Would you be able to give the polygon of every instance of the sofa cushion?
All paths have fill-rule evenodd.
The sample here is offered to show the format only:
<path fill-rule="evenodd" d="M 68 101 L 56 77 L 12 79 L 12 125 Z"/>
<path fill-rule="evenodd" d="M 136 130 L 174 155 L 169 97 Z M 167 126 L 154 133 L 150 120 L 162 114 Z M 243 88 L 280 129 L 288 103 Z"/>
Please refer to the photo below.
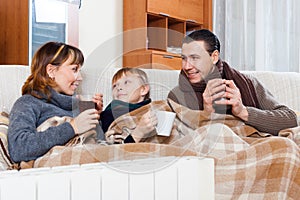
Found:
<path fill-rule="evenodd" d="M 295 72 L 280 72 L 260 71 L 243 71 L 243 73 L 252 75 L 256 77 L 274 96 L 278 101 L 288 106 L 295 111 L 300 111 L 300 74 Z"/>
<path fill-rule="evenodd" d="M 13 167 L 13 163 L 10 158 L 8 150 L 7 133 L 9 120 L 8 118 L 8 114 L 4 112 L 3 111 L 0 115 L 0 171 L 1 171 L 14 168 Z"/>

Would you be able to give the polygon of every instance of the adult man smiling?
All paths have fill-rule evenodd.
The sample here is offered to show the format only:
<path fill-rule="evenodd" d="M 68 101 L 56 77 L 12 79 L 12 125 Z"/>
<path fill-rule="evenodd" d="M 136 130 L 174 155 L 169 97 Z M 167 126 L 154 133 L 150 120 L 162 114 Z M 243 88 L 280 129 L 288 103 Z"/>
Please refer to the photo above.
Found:
<path fill-rule="evenodd" d="M 179 84 L 169 93 L 168 97 L 178 103 L 194 110 L 203 110 L 209 113 L 217 112 L 231 114 L 243 120 L 246 124 L 254 127 L 261 132 L 266 132 L 275 135 L 282 129 L 297 126 L 297 117 L 295 113 L 286 106 L 279 103 L 272 95 L 258 80 L 253 77 L 247 76 L 230 67 L 227 63 L 221 60 L 219 56 L 220 50 L 220 43 L 216 35 L 205 29 L 201 29 L 193 32 L 184 38 L 182 48 L 182 69 L 179 78 Z M 227 106 L 223 110 L 217 109 L 220 105 Z"/>

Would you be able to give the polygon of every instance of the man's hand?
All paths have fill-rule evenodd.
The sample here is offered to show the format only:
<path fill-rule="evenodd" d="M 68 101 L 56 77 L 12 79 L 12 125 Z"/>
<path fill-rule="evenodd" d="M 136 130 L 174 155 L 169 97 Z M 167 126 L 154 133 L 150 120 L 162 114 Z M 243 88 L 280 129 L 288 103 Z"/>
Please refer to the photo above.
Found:
<path fill-rule="evenodd" d="M 208 81 L 206 88 L 203 94 L 203 105 L 204 111 L 211 113 L 216 111 L 213 106 L 215 100 L 219 99 L 223 97 L 225 93 L 226 84 L 224 79 L 214 79 Z"/>
<path fill-rule="evenodd" d="M 249 120 L 248 119 L 248 112 L 246 108 L 243 104 L 240 91 L 235 84 L 233 80 L 218 79 L 215 79 L 208 81 L 207 86 L 203 94 L 203 103 L 204 111 L 211 113 L 216 111 L 215 110 L 213 106 L 214 104 L 223 105 L 231 105 L 231 110 L 233 115 L 245 121 Z"/>
<path fill-rule="evenodd" d="M 246 108 L 243 104 L 240 91 L 232 80 L 225 80 L 226 87 L 225 98 L 227 98 L 226 103 L 227 104 L 232 105 L 232 114 L 237 117 L 238 117 L 243 120 L 246 121 L 248 120 L 248 112 Z"/>

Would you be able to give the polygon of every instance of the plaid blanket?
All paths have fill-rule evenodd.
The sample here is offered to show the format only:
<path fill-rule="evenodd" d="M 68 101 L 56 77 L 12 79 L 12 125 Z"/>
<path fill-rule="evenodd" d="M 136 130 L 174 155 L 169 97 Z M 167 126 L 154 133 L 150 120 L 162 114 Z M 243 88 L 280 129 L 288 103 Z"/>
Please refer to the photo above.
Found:
<path fill-rule="evenodd" d="M 39 167 L 78 164 L 96 162 L 102 162 L 163 156 L 178 156 L 195 155 L 205 157 L 212 157 L 215 161 L 215 191 L 216 199 L 297 199 L 300 194 L 300 162 L 299 147 L 292 139 L 290 135 L 291 129 L 281 133 L 283 137 L 273 137 L 268 134 L 261 133 L 252 127 L 246 125 L 241 121 L 233 116 L 218 114 L 209 114 L 202 111 L 194 111 L 170 101 L 156 101 L 150 104 L 118 118 L 111 125 L 109 130 L 121 134 L 127 134 L 135 128 L 135 125 L 144 113 L 150 109 L 155 110 L 166 110 L 176 112 L 176 119 L 170 137 L 157 136 L 154 131 L 150 137 L 143 139 L 145 143 L 112 145 L 106 146 L 95 144 L 86 144 L 64 147 L 54 147 L 46 154 L 34 162 L 34 167 Z"/>
<path fill-rule="evenodd" d="M 290 128 L 282 130 L 279 132 L 279 136 L 284 137 L 286 137 L 292 140 L 299 146 L 300 146 L 300 126 L 298 126 L 296 127 Z"/>

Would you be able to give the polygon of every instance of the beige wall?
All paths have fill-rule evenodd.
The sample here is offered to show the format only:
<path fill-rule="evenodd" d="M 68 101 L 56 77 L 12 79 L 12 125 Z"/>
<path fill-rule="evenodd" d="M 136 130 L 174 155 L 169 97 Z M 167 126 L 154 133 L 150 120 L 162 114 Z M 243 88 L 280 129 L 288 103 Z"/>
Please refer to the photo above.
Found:
<path fill-rule="evenodd" d="M 100 60 L 103 53 L 100 49 L 109 42 L 113 47 L 114 51 L 106 51 L 105 54 L 111 54 L 109 55 L 103 55 L 106 57 L 111 57 L 113 58 L 120 57 L 120 49 L 122 49 L 122 40 L 115 40 L 112 38 L 118 37 L 122 34 L 123 26 L 123 0 L 111 0 L 107 1 L 101 0 L 82 0 L 82 4 L 79 13 L 79 47 L 83 52 L 86 58 L 87 59 L 97 51 L 99 52 L 99 58 Z M 121 58 L 116 61 L 119 66 L 122 62 Z"/>

